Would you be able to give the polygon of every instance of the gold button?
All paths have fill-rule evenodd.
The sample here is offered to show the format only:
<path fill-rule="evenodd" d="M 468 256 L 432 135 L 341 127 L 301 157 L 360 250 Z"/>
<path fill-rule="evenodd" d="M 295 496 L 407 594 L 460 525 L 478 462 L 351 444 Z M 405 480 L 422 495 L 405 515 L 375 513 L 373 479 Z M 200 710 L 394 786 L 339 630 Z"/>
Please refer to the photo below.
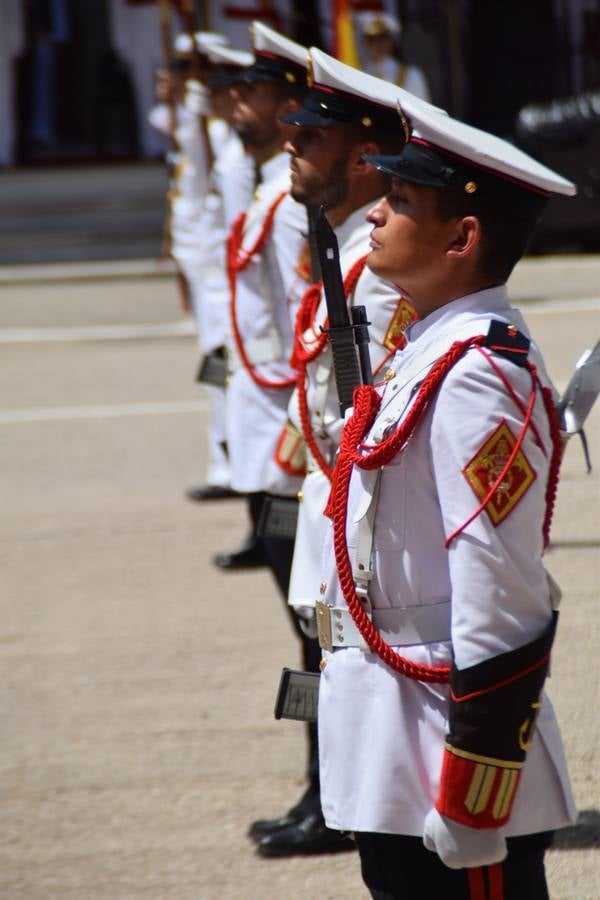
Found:
<path fill-rule="evenodd" d="M 320 584 L 320 592 L 321 594 L 325 594 L 327 587 L 327 583 L 326 581 L 322 581 Z"/>
<path fill-rule="evenodd" d="M 288 82 L 291 83 L 295 83 L 296 81 L 296 75 L 289 71 L 285 73 L 285 77 Z"/>
<path fill-rule="evenodd" d="M 302 490 L 299 490 L 297 493 L 297 498 L 299 502 L 302 502 L 304 498 L 304 495 Z"/>
<path fill-rule="evenodd" d="M 342 617 L 342 611 L 338 609 L 337 608 L 334 612 L 334 615 L 336 619 L 341 619 Z"/>
<path fill-rule="evenodd" d="M 366 116 L 364 117 L 363 117 L 361 121 L 362 125 L 366 127 L 370 127 L 373 123 L 372 124 L 372 119 Z"/>
<path fill-rule="evenodd" d="M 477 189 L 477 185 L 474 181 L 470 181 L 465 184 L 465 191 L 470 194 L 474 193 Z"/>
<path fill-rule="evenodd" d="M 327 665 L 328 661 L 328 657 L 323 657 L 319 663 L 319 667 L 320 671 L 323 671 Z"/>
<path fill-rule="evenodd" d="M 384 381 L 387 382 L 393 379 L 395 373 L 394 373 L 393 369 L 389 368 L 391 369 L 387 369 L 384 375 Z"/>

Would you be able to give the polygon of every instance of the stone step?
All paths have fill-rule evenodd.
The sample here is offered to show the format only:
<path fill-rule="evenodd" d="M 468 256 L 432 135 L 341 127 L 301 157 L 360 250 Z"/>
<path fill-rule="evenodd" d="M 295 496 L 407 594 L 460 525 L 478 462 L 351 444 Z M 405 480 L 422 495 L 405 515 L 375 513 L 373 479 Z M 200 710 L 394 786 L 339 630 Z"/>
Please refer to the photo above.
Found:
<path fill-rule="evenodd" d="M 131 164 L 13 170 L 0 174 L 0 264 L 7 265 L 95 260 L 151 258 L 160 254 L 165 213 L 165 202 L 168 180 L 166 166 L 160 163 Z"/>

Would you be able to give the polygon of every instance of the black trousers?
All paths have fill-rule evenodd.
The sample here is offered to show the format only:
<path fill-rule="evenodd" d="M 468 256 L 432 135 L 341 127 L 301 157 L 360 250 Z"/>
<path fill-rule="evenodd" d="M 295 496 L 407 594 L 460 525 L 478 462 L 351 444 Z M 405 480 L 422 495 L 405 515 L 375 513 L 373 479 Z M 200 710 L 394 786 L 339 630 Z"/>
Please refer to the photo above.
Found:
<path fill-rule="evenodd" d="M 444 900 L 549 900 L 544 867 L 544 852 L 552 844 L 553 831 L 507 839 L 508 855 L 502 863 L 494 866 L 455 870 L 446 867 L 435 853 L 427 850 L 419 837 L 361 832 L 354 835 L 360 856 L 363 879 L 374 900 L 412 900 L 417 897 Z"/>
<path fill-rule="evenodd" d="M 294 539 L 266 536 L 262 533 L 261 538 L 268 563 L 279 589 L 289 621 L 300 645 L 302 667 L 305 671 L 318 672 L 321 658 L 321 649 L 317 639 L 308 637 L 301 628 L 299 618 L 288 603 L 289 586 L 294 547 Z M 308 744 L 307 776 L 310 785 L 316 793 L 320 792 L 319 781 L 318 740 L 317 723 L 310 722 L 306 724 Z M 258 522 L 264 505 L 270 496 L 264 492 L 248 495 L 253 518 Z"/>

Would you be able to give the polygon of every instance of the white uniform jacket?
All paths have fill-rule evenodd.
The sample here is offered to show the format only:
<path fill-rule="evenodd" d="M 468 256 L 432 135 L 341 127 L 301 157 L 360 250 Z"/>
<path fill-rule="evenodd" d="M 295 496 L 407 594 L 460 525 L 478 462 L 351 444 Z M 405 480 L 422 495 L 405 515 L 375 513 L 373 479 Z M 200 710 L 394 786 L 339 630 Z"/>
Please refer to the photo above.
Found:
<path fill-rule="evenodd" d="M 307 237 L 306 209 L 288 195 L 278 207 L 270 234 L 261 249 L 236 277 L 236 317 L 245 352 L 258 376 L 276 382 L 293 378 L 294 373 L 289 364 L 293 343 L 294 323 L 299 301 L 308 283 L 296 271 Z M 269 388 L 256 384 L 240 360 L 232 339 L 229 345 L 232 373 L 228 389 L 227 429 L 233 488 L 241 492 L 265 491 L 283 495 L 296 495 L 302 479 L 287 473 L 275 460 L 276 447 L 287 418 L 287 409 L 292 388 Z M 260 234 L 267 214 L 278 196 L 289 189 L 289 155 L 281 152 L 261 167 L 262 181 L 248 210 L 242 240 L 242 247 L 251 248 Z"/>
<path fill-rule="evenodd" d="M 195 273 L 196 258 L 199 250 L 199 244 L 197 224 L 202 212 L 205 197 L 209 188 L 209 164 L 205 136 L 200 127 L 197 116 L 181 106 L 178 110 L 178 124 L 176 130 L 176 138 L 179 151 L 176 155 L 176 160 L 169 195 L 171 254 L 187 277 L 192 280 Z M 208 131 L 213 154 L 219 153 L 227 133 L 227 127 L 222 120 L 211 120 Z"/>
<path fill-rule="evenodd" d="M 521 448 L 527 464 L 518 472 L 513 465 L 506 477 L 507 497 L 498 501 L 505 514 L 496 527 L 485 510 L 445 549 L 444 540 L 478 508 L 480 500 L 463 471 L 476 458 L 494 461 L 494 448 L 485 444 L 501 425 L 518 436 L 524 418 L 491 365 L 477 349 L 470 349 L 451 370 L 406 446 L 378 473 L 354 468 L 350 483 L 347 535 L 350 557 L 355 558 L 360 523 L 375 502 L 369 597 L 374 609 L 451 603 L 451 642 L 459 670 L 526 644 L 540 635 L 552 615 L 548 583 L 541 559 L 545 492 L 551 446 L 547 418 L 539 392 L 532 417 L 545 450 L 541 450 L 530 428 Z M 448 686 L 425 684 L 394 673 L 376 655 L 356 647 L 342 647 L 330 653 L 320 681 L 319 718 L 322 805 L 327 825 L 344 830 L 421 835 L 424 819 L 437 798 L 445 736 L 448 730 Z M 511 322 L 527 334 L 521 315 L 509 306 L 504 286 L 457 299 L 410 327 L 407 347 L 394 358 L 395 378 L 381 386 L 382 404 L 365 443 L 378 443 L 407 415 L 415 390 L 434 362 L 456 339 L 486 333 L 491 319 Z M 542 831 L 569 824 L 575 816 L 560 734 L 549 699 L 545 695 L 510 820 L 504 830 L 508 836 Z M 398 650 L 405 657 L 426 665 L 450 665 L 450 642 L 406 645 Z M 531 383 L 528 371 L 495 354 L 494 361 L 526 406 Z M 345 609 L 330 542 L 324 556 L 329 564 L 324 574 L 323 599 L 328 605 Z M 500 454 L 497 434 L 492 443 Z M 538 363 L 534 347 L 529 357 Z"/>
<path fill-rule="evenodd" d="M 204 194 L 200 198 L 195 216 L 190 220 L 188 229 L 189 247 L 192 252 L 186 260 L 185 268 L 190 284 L 202 352 L 206 353 L 225 344 L 229 328 L 229 304 L 230 294 L 226 263 L 226 241 L 233 219 L 250 204 L 254 186 L 254 165 L 234 131 L 226 128 L 223 134 L 219 133 L 220 143 L 212 139 L 215 129 L 211 121 L 210 133 L 212 142 L 218 149 Z M 235 189 L 235 203 L 227 196 L 227 217 L 224 191 L 228 192 Z"/>
<path fill-rule="evenodd" d="M 295 606 L 313 606 L 318 599 L 324 541 L 328 523 L 323 514 L 330 488 L 329 479 L 311 459 L 309 451 L 309 471 L 303 483 L 288 602 Z M 365 266 L 348 301 L 350 306 L 363 305 L 367 308 L 370 342 L 369 346 L 372 368 L 375 373 L 384 362 L 392 357 L 406 322 L 405 316 L 412 311 L 395 286 L 383 281 Z M 340 415 L 331 348 L 328 342 L 322 353 L 307 365 L 307 400 L 313 433 L 318 446 L 329 465 L 333 464 L 343 425 Z M 369 237 L 372 227 L 364 218 L 372 204 L 368 204 L 353 213 L 335 231 L 340 251 L 340 266 L 344 279 L 355 263 L 369 252 Z M 292 422 L 301 431 L 297 391 L 293 392 L 288 413 Z M 325 323 L 327 312 L 325 300 L 322 296 L 315 318 L 315 330 Z"/>

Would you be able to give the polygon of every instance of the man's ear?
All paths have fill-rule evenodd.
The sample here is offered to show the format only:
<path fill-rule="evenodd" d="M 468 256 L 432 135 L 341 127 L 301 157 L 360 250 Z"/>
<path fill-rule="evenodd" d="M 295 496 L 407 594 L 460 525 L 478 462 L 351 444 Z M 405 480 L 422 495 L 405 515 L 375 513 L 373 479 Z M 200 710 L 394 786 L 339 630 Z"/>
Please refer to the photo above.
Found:
<path fill-rule="evenodd" d="M 363 157 L 366 155 L 378 155 L 380 152 L 378 145 L 371 141 L 369 142 L 357 144 L 355 148 L 353 167 L 354 171 L 363 173 L 367 171 L 371 171 L 375 168 Z"/>
<path fill-rule="evenodd" d="M 454 237 L 447 251 L 448 255 L 454 259 L 465 258 L 469 256 L 477 250 L 480 245 L 482 236 L 482 230 L 480 220 L 474 216 L 467 216 L 456 221 L 456 228 Z"/>

